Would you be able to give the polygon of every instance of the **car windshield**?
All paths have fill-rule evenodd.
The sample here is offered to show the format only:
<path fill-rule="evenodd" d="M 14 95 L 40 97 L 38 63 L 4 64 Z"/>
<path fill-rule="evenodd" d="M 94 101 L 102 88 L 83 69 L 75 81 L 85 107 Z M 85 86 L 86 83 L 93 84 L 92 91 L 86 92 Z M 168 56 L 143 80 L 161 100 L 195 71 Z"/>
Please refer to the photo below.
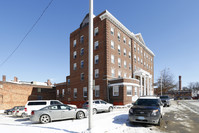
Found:
<path fill-rule="evenodd" d="M 138 99 L 135 103 L 134 105 L 145 106 L 158 106 L 159 104 L 158 103 L 158 99 Z"/>
<path fill-rule="evenodd" d="M 160 96 L 161 99 L 168 99 L 170 97 L 166 96 Z"/>

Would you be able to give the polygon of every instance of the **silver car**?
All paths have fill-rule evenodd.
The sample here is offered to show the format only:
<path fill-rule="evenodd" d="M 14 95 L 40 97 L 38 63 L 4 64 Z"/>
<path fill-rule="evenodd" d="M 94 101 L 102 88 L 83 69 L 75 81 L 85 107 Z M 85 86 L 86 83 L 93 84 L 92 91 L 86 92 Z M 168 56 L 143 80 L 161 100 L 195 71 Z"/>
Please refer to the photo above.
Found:
<path fill-rule="evenodd" d="M 59 105 L 51 105 L 43 108 L 39 110 L 33 111 L 31 113 L 30 120 L 33 122 L 48 123 L 54 120 L 69 119 L 84 119 L 82 118 L 87 117 L 88 113 L 86 109 L 78 109 L 67 105 L 61 104 Z"/>
<path fill-rule="evenodd" d="M 106 111 L 111 112 L 113 111 L 113 104 L 109 103 L 106 102 L 100 99 L 96 100 L 93 100 L 93 114 L 95 114 L 99 112 L 103 112 L 105 111 L 108 112 Z M 84 103 L 82 107 L 86 109 L 88 109 L 89 105 L 89 103 L 87 102 L 85 103 Z"/>

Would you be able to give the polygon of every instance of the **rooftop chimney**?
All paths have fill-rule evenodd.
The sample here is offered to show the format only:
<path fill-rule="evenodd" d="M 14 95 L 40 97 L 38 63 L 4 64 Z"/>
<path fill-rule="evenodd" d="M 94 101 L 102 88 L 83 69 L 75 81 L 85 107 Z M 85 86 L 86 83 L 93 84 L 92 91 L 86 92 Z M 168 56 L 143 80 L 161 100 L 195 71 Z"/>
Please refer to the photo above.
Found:
<path fill-rule="evenodd" d="M 179 76 L 179 91 L 183 90 L 182 89 L 181 84 L 181 76 Z"/>
<path fill-rule="evenodd" d="M 2 77 L 2 81 L 5 82 L 6 82 L 6 75 L 3 75 Z"/>
<path fill-rule="evenodd" d="M 16 77 L 14 77 L 14 82 L 18 82 L 18 78 Z"/>
<path fill-rule="evenodd" d="M 47 85 L 50 86 L 53 84 L 51 82 L 48 78 L 47 83 Z"/>

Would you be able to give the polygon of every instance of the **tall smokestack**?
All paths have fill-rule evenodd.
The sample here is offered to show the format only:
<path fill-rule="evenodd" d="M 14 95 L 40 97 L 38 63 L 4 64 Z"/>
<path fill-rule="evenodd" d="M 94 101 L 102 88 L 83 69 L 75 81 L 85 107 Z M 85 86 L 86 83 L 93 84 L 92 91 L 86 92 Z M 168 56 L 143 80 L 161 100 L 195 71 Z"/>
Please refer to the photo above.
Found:
<path fill-rule="evenodd" d="M 2 77 L 2 81 L 5 82 L 6 82 L 6 75 L 3 75 Z"/>
<path fill-rule="evenodd" d="M 179 91 L 183 90 L 182 89 L 181 84 L 181 76 L 179 76 Z"/>

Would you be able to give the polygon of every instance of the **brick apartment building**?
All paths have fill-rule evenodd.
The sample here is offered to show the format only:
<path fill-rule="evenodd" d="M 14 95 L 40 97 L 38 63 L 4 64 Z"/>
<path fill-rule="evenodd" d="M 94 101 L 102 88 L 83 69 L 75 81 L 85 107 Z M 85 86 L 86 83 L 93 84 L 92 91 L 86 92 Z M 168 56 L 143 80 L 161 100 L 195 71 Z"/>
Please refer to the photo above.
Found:
<path fill-rule="evenodd" d="M 93 96 L 94 99 L 102 99 L 106 101 L 110 102 L 116 105 L 124 105 L 130 103 L 138 97 L 144 95 L 153 95 L 154 91 L 153 87 L 154 77 L 154 54 L 146 45 L 140 33 L 135 34 L 129 30 L 118 20 L 110 13 L 106 10 L 97 16 L 94 17 L 94 26 L 93 69 L 93 78 L 95 83 L 94 87 Z M 57 99 L 61 100 L 62 102 L 67 103 L 75 104 L 80 107 L 88 98 L 88 35 L 88 29 L 89 15 L 87 14 L 80 25 L 81 26 L 70 34 L 70 76 L 66 76 L 66 83 L 56 84 L 57 94 Z"/>
<path fill-rule="evenodd" d="M 13 81 L 6 81 L 6 77 L 4 74 L 2 81 L 0 81 L 0 110 L 3 110 L 11 108 L 15 106 L 24 106 L 27 102 L 29 100 L 47 100 L 56 99 L 56 95 L 55 97 L 56 92 L 55 88 L 52 85 L 49 79 L 46 83 L 40 82 L 29 82 L 19 81 L 17 77 L 16 78 L 15 76 Z"/>

